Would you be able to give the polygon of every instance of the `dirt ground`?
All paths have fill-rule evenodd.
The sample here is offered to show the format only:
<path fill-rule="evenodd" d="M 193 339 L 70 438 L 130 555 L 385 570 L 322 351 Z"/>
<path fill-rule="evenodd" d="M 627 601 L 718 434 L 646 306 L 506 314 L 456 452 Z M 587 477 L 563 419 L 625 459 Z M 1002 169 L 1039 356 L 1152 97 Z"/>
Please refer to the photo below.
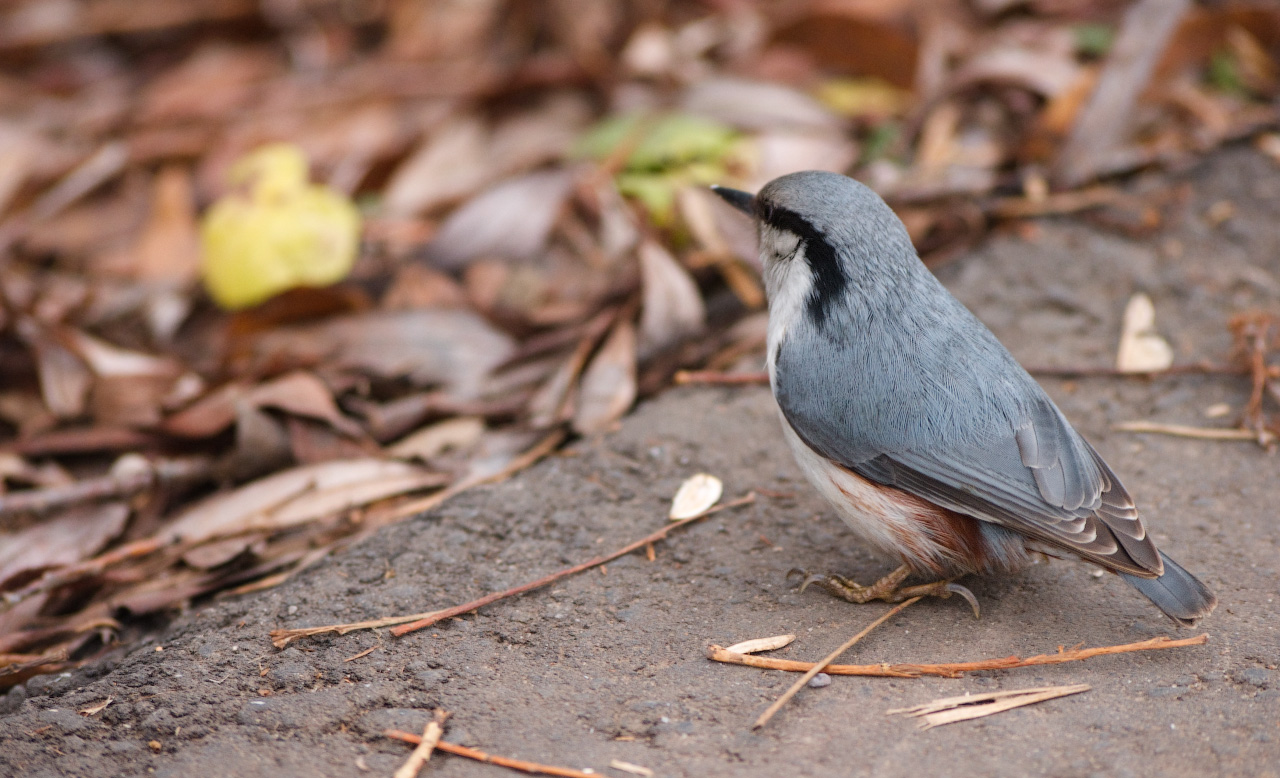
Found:
<path fill-rule="evenodd" d="M 1045 380 L 1049 392 L 1124 478 L 1163 548 L 1217 591 L 1221 605 L 1199 630 L 1212 635 L 1207 646 L 1100 658 L 1083 663 L 927 680 L 836 678 L 825 688 L 805 689 L 760 733 L 749 724 L 793 679 L 781 673 L 713 663 L 703 657 L 706 646 L 792 631 L 800 638 L 778 656 L 817 660 L 886 609 L 882 604 L 854 606 L 787 584 L 788 569 L 835 570 L 868 581 L 890 569 L 861 550 L 799 475 L 781 438 L 766 388 L 688 388 L 668 392 L 638 408 L 615 435 L 578 444 L 503 484 L 476 490 L 427 515 L 386 530 L 273 590 L 201 606 L 107 662 L 67 675 L 35 679 L 0 699 L 0 774 L 31 776 L 389 776 L 409 749 L 379 735 L 387 726 L 420 731 L 434 706 L 453 712 L 446 739 L 505 755 L 619 776 L 612 759 L 649 767 L 659 776 L 1280 775 L 1280 567 L 1277 459 L 1254 446 L 1112 432 L 1112 425 L 1135 418 L 1204 425 L 1203 409 L 1224 401 L 1238 412 L 1248 395 L 1243 379 L 1187 376 L 1152 380 Z M 1148 291 L 1179 360 L 1223 359 L 1230 344 L 1224 321 L 1237 311 L 1276 306 L 1280 293 L 1280 168 L 1248 149 L 1234 149 L 1181 176 L 1154 175 L 1133 185 L 1140 191 L 1190 181 L 1195 192 L 1172 226 L 1153 239 L 1128 240 L 1072 220 L 1044 220 L 1034 232 L 996 238 L 938 271 L 950 288 L 979 314 L 1026 365 L 1108 365 L 1114 351 L 1122 308 L 1133 291 Z M 977 622 L 959 599 L 924 602 L 895 617 L 843 661 L 955 661 L 1126 642 L 1177 632 L 1150 604 L 1112 575 L 1095 578 L 1084 564 L 1056 562 L 1007 579 L 968 581 L 985 608 Z M 795 494 L 710 517 L 659 545 L 656 562 L 636 554 L 551 587 L 399 639 L 368 632 L 303 640 L 280 652 L 266 638 L 270 629 L 352 621 L 453 605 L 609 551 L 662 525 L 669 499 L 684 478 L 701 470 L 720 476 L 730 498 L 755 488 Z M 1092 684 L 1088 693 L 928 732 L 884 711 L 954 694 L 1078 682 Z M 503 769 L 440 754 L 427 769 L 438 776 L 500 775 Z M 1213 227 L 1203 214 L 1221 199 L 1234 203 L 1235 216 Z M 111 697 L 112 705 L 91 717 L 76 712 Z"/>

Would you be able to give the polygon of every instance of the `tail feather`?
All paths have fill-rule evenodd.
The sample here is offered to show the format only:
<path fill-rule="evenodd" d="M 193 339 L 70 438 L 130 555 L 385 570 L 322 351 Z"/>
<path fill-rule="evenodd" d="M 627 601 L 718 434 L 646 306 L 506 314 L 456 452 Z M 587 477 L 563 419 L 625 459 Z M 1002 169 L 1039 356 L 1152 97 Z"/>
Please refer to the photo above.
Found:
<path fill-rule="evenodd" d="M 1150 600 L 1167 615 L 1182 626 L 1193 626 L 1197 620 L 1211 613 L 1217 603 L 1216 597 L 1204 584 L 1161 551 L 1160 555 L 1164 565 L 1164 573 L 1157 578 L 1147 578 L 1121 573 L 1122 578 Z"/>

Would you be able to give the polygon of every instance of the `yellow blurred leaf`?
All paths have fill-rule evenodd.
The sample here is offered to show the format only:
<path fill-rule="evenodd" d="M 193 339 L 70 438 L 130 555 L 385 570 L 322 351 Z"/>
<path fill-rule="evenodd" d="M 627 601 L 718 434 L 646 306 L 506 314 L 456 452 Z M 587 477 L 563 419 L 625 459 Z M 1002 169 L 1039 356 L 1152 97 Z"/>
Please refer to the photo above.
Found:
<path fill-rule="evenodd" d="M 359 243 L 361 218 L 353 202 L 327 187 L 308 183 L 307 157 L 294 145 L 281 143 L 264 146 L 236 162 L 231 169 L 230 180 L 245 191 L 231 193 L 216 202 L 205 216 L 201 230 L 204 282 L 212 298 L 221 306 L 230 310 L 253 306 L 293 287 L 326 286 L 345 278 L 354 263 Z"/>

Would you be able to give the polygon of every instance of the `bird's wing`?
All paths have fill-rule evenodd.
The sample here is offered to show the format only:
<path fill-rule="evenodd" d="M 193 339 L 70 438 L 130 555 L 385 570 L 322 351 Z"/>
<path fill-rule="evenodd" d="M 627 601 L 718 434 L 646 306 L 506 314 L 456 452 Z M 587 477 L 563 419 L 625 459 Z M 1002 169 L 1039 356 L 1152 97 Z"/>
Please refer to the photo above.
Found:
<path fill-rule="evenodd" d="M 1009 528 L 1052 546 L 1062 548 L 1109 569 L 1145 577 L 1158 575 L 1162 569 L 1159 553 L 1148 536 L 1130 496 L 1097 452 L 1074 430 L 1054 404 L 1010 356 L 1000 369 L 1013 372 L 1017 392 L 989 392 L 990 380 L 958 378 L 941 389 L 949 394 L 942 404 L 898 396 L 862 397 L 851 405 L 838 399 L 851 388 L 842 383 L 839 361 L 805 381 L 793 380 L 784 344 L 779 359 L 774 391 L 784 416 L 804 442 L 823 455 L 873 481 L 898 488 L 952 510 Z M 944 419 L 914 420 L 906 417 L 930 406 Z M 902 413 L 882 413 L 875 409 L 886 407 L 902 408 Z M 981 407 L 984 413 L 952 412 Z"/>

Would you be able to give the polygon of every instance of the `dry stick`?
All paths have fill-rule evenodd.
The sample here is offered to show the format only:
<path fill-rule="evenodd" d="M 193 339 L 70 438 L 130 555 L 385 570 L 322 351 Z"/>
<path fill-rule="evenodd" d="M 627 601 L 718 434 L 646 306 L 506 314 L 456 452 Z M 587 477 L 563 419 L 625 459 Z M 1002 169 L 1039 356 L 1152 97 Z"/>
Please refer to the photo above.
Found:
<path fill-rule="evenodd" d="M 1258 441 L 1259 435 L 1252 430 L 1237 428 L 1215 428 L 1161 423 L 1146 421 L 1131 421 L 1114 425 L 1113 429 L 1128 432 L 1162 434 L 1179 437 L 1212 440 L 1243 441 Z"/>
<path fill-rule="evenodd" d="M 561 579 L 611 561 L 652 543 L 665 539 L 670 532 L 718 512 L 752 503 L 757 498 L 753 492 L 737 499 L 711 508 L 690 518 L 669 524 L 661 529 L 610 554 L 599 557 L 502 592 L 494 593 L 465 604 L 453 607 L 408 624 L 390 629 L 391 633 L 398 637 L 432 625 L 442 620 L 466 613 L 497 601 L 542 587 Z"/>
<path fill-rule="evenodd" d="M 1036 366 L 1026 367 L 1027 372 L 1040 376 L 1060 378 L 1109 377 L 1126 378 L 1156 378 L 1168 376 L 1195 375 L 1245 375 L 1248 371 L 1240 367 L 1204 362 L 1177 364 L 1157 371 L 1127 371 L 1105 366 L 1086 366 L 1068 367 Z"/>
<path fill-rule="evenodd" d="M 927 676 L 957 678 L 968 672 L 987 670 L 1001 670 L 1078 661 L 1098 656 L 1200 645 L 1206 644 L 1210 636 L 1204 634 L 1174 641 L 1164 636 L 1134 643 L 1084 649 L 1060 650 L 1055 654 L 1039 655 L 1023 659 L 1015 656 L 956 663 L 930 664 L 901 664 L 829 665 L 823 670 L 832 675 L 908 678 Z M 818 666 L 812 663 L 733 653 L 713 644 L 707 650 L 707 657 L 715 661 L 767 669 L 795 672 L 804 672 Z"/>
<path fill-rule="evenodd" d="M 426 726 L 418 743 L 406 761 L 394 774 L 393 778 L 416 778 L 422 767 L 430 758 L 432 752 L 438 744 L 443 733 L 443 724 L 449 713 L 440 709 L 436 709 L 433 714 L 433 718 Z"/>
<path fill-rule="evenodd" d="M 342 635 L 358 630 L 382 628 L 419 620 L 443 613 L 445 611 L 434 611 L 421 613 L 389 617 L 359 622 L 307 628 L 283 629 L 273 630 L 268 634 L 272 642 L 277 648 L 283 648 L 296 639 L 328 633 Z"/>
<path fill-rule="evenodd" d="M 815 676 L 842 654 L 877 627 L 900 612 L 907 607 L 919 601 L 922 597 L 915 597 L 901 603 L 874 621 L 864 629 L 848 640 L 819 663 L 813 664 L 811 668 L 800 678 L 757 719 L 752 728 L 757 729 L 766 724 L 781 707 Z"/>
<path fill-rule="evenodd" d="M 558 767 L 493 755 L 477 750 L 443 741 L 439 741 L 436 746 L 437 750 L 482 762 L 510 768 L 532 774 L 559 776 L 566 778 L 599 778 L 599 774 L 583 772 L 569 768 Z M 421 736 L 394 729 L 387 729 L 383 734 L 387 737 L 415 744 L 421 742 Z"/>
<path fill-rule="evenodd" d="M 282 648 L 298 638 L 328 633 L 345 634 L 352 631 L 385 627 L 400 624 L 406 625 L 391 631 L 398 636 L 429 626 L 438 622 L 479 608 L 485 605 L 541 587 L 560 579 L 611 561 L 635 550 L 665 538 L 670 532 L 718 512 L 754 502 L 756 498 L 753 492 L 739 499 L 713 507 L 697 515 L 681 521 L 668 524 L 658 531 L 615 552 L 557 572 L 529 583 L 501 592 L 492 594 L 459 606 L 431 612 L 389 617 L 370 621 L 305 628 L 272 630 L 269 636 L 276 648 Z"/>
<path fill-rule="evenodd" d="M 675 373 L 673 382 L 678 385 L 694 384 L 713 385 L 743 385 L 768 384 L 769 380 L 766 372 L 727 373 L 715 371 L 692 371 L 682 370 Z"/>

